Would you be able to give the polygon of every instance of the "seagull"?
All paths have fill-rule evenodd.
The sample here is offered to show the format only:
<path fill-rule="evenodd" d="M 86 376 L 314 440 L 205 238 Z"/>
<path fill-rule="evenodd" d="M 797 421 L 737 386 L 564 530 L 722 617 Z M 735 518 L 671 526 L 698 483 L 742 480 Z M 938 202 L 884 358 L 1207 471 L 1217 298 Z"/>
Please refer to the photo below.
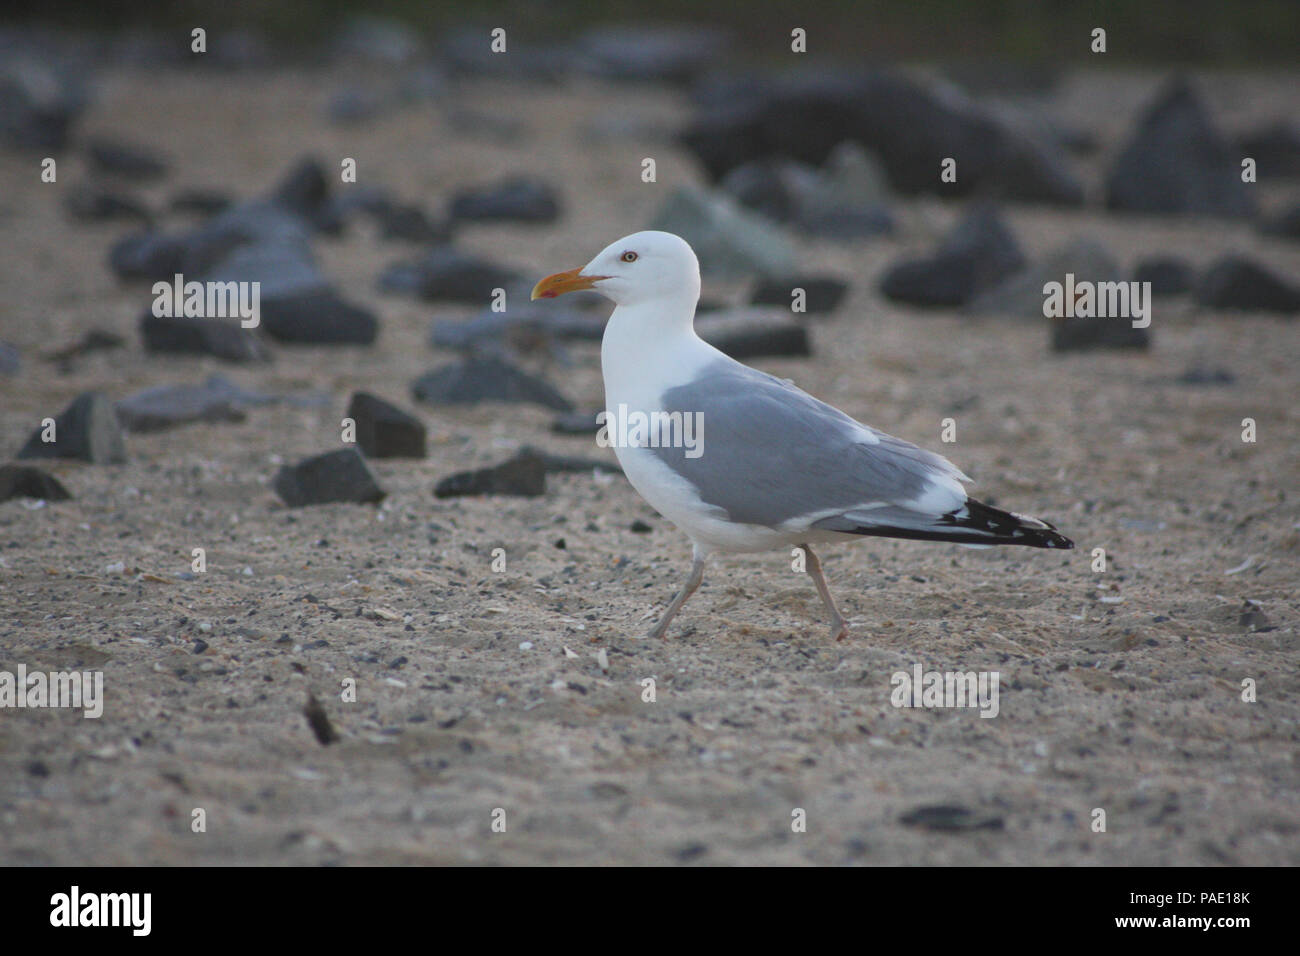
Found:
<path fill-rule="evenodd" d="M 691 539 L 694 556 L 689 577 L 647 637 L 664 638 L 671 622 L 701 583 L 707 559 L 715 553 L 743 553 L 798 547 L 831 621 L 830 638 L 843 641 L 849 629 L 832 596 L 812 545 L 876 536 L 978 545 L 1009 545 L 1071 550 L 1073 542 L 1041 519 L 1002 511 L 968 497 L 962 484 L 972 480 L 946 458 L 866 425 L 783 380 L 739 363 L 700 338 L 692 327 L 701 287 L 698 259 L 686 240 L 664 231 L 641 231 L 610 244 L 583 267 L 546 276 L 532 289 L 532 300 L 592 289 L 616 304 L 603 333 L 601 359 L 606 401 L 602 430 L 635 490 Z"/>

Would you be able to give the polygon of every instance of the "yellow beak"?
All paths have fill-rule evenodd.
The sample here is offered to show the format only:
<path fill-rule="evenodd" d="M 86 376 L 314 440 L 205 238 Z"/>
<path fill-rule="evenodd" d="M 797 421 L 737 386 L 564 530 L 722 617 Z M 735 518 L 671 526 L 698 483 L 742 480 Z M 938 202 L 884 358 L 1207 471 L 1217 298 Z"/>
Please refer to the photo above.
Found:
<path fill-rule="evenodd" d="M 585 276 L 579 275 L 581 267 L 550 275 L 544 278 L 536 284 L 531 293 L 531 300 L 542 298 L 552 298 L 570 292 L 592 289 L 595 282 L 609 277 L 601 276 Z"/>

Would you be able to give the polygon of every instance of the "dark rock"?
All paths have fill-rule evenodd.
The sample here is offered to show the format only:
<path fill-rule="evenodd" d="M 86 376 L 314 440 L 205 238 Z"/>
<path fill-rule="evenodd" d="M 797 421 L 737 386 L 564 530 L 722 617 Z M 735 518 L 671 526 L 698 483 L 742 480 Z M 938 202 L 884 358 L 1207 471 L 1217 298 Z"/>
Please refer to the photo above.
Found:
<path fill-rule="evenodd" d="M 376 16 L 359 15 L 350 18 L 340 29 L 334 40 L 335 50 L 342 56 L 390 66 L 408 63 L 424 54 L 425 48 L 418 33 L 410 26 L 400 21 Z"/>
<path fill-rule="evenodd" d="M 15 374 L 21 369 L 21 354 L 17 347 L 8 342 L 0 341 L 0 375 L 10 375 Z"/>
<path fill-rule="evenodd" d="M 417 400 L 435 404 L 474 404 L 487 401 L 536 404 L 562 412 L 573 411 L 572 403 L 547 382 L 535 377 L 496 357 L 474 357 L 427 373 L 413 384 L 414 395 Z"/>
<path fill-rule="evenodd" d="M 492 77 L 548 83 L 555 83 L 570 71 L 575 61 L 572 48 L 553 39 L 544 45 L 531 46 L 520 42 L 519 30 L 509 34 L 507 52 L 498 53 L 493 51 L 491 45 L 492 40 L 488 28 L 467 28 L 450 31 L 439 42 L 439 51 L 451 71 L 457 74 Z"/>
<path fill-rule="evenodd" d="M 480 495 L 507 495 L 535 497 L 545 493 L 546 468 L 543 459 L 530 451 L 522 451 L 516 456 L 496 466 L 453 474 L 439 481 L 435 487 L 434 494 L 439 498 Z"/>
<path fill-rule="evenodd" d="M 233 275 L 228 278 L 262 281 L 262 295 L 272 295 L 306 286 L 324 286 L 325 282 L 314 262 L 310 246 L 311 233 L 309 224 L 291 210 L 270 202 L 250 201 L 231 207 L 182 237 L 184 252 L 182 271 L 187 279 L 212 278 L 211 271 L 228 263 L 233 258 L 249 275 Z M 242 259 L 234 257 L 246 246 L 262 246 L 256 253 L 244 253 Z M 270 256 L 270 261 L 262 266 L 262 258 Z"/>
<path fill-rule="evenodd" d="M 1197 303 L 1208 308 L 1289 313 L 1300 311 L 1300 288 L 1266 267 L 1238 255 L 1228 255 L 1214 262 L 1204 273 L 1195 293 Z"/>
<path fill-rule="evenodd" d="M 1248 157 L 1255 159 L 1257 166 L 1257 176 L 1262 180 L 1300 177 L 1300 126 L 1294 122 L 1280 121 L 1245 134 L 1238 140 L 1242 159 Z"/>
<path fill-rule="evenodd" d="M 497 288 L 522 288 L 524 281 L 519 273 L 481 258 L 460 252 L 448 245 L 435 248 L 415 263 L 393 265 L 380 278 L 380 288 L 384 291 L 413 294 L 427 300 L 453 301 L 482 304 L 489 301 Z"/>
<path fill-rule="evenodd" d="M 94 138 L 86 145 L 91 166 L 101 173 L 126 177 L 136 180 L 147 180 L 161 178 L 167 172 L 167 163 L 155 152 L 146 148 L 103 138 Z"/>
<path fill-rule="evenodd" d="M 57 479 L 43 470 L 31 466 L 10 464 L 0 466 L 0 502 L 22 497 L 52 501 L 68 500 L 72 497 Z"/>
<path fill-rule="evenodd" d="M 1195 284 L 1196 277 L 1195 272 L 1190 264 L 1182 260 L 1170 257 L 1160 256 L 1141 260 L 1134 271 L 1134 281 L 1141 283 L 1150 282 L 1152 296 L 1175 296 L 1190 292 Z"/>
<path fill-rule="evenodd" d="M 558 218 L 560 211 L 559 194 L 547 183 L 534 177 L 513 177 L 496 184 L 460 191 L 451 200 L 449 215 L 454 220 L 490 220 L 528 222 L 551 222 Z"/>
<path fill-rule="evenodd" d="M 650 525 L 639 519 L 632 522 L 629 529 L 634 533 L 639 533 L 641 534 L 650 533 L 654 530 Z"/>
<path fill-rule="evenodd" d="M 579 68 L 596 75 L 619 80 L 686 82 L 713 66 L 726 55 L 731 38 L 723 30 L 697 25 L 637 26 L 611 26 L 595 28 L 584 34 L 578 42 L 576 54 Z"/>
<path fill-rule="evenodd" d="M 592 435 L 597 433 L 602 426 L 597 420 L 598 411 L 586 412 L 576 411 L 557 416 L 552 422 L 550 431 L 557 434 L 576 435 Z"/>
<path fill-rule="evenodd" d="M 314 158 L 304 156 L 288 171 L 273 190 L 270 200 L 323 232 L 334 234 L 341 231 L 341 223 L 326 214 L 329 210 L 330 180 L 322 164 Z"/>
<path fill-rule="evenodd" d="M 834 277 L 796 276 L 782 280 L 770 279 L 761 280 L 754 289 L 750 298 L 751 304 L 780 306 L 790 308 L 793 302 L 793 290 L 797 288 L 805 292 L 804 304 L 806 312 L 812 314 L 833 312 L 849 289 L 848 283 Z"/>
<path fill-rule="evenodd" d="M 153 232 L 126 236 L 114 243 L 110 251 L 110 268 L 122 279 L 140 279 L 152 281 L 171 278 L 182 270 L 186 251 L 186 243 L 184 237 Z"/>
<path fill-rule="evenodd" d="M 242 263 L 252 276 L 234 275 L 225 278 L 263 281 L 262 295 L 273 295 L 289 286 L 324 286 L 325 282 L 313 262 L 309 244 L 310 234 L 308 226 L 299 216 L 285 208 L 266 202 L 249 202 L 237 205 L 215 216 L 195 230 L 177 234 L 154 232 L 130 235 L 118 241 L 110 252 L 110 264 L 119 277 L 171 281 L 177 273 L 183 274 L 187 281 L 214 278 L 207 273 L 229 260 L 242 246 L 259 245 L 264 247 L 253 254 L 245 254 Z M 267 257 L 271 260 L 263 266 L 262 260 Z"/>
<path fill-rule="evenodd" d="M 1076 206 L 1083 202 L 1083 189 L 1056 144 L 1038 139 L 997 112 L 982 107 L 949 86 L 924 84 L 904 74 L 886 71 L 862 72 L 821 72 L 735 83 L 706 97 L 709 105 L 681 136 L 715 180 L 746 161 L 782 156 L 819 166 L 839 143 L 855 141 L 881 158 L 894 188 L 905 193 L 929 192 L 953 196 L 976 194 Z M 958 159 L 957 182 L 944 184 L 940 179 L 941 161 L 949 156 Z"/>
<path fill-rule="evenodd" d="M 117 349 L 125 346 L 125 340 L 115 333 L 99 329 L 93 329 L 86 331 L 77 341 L 48 353 L 44 356 L 47 360 L 64 365 L 93 352 Z"/>
<path fill-rule="evenodd" d="M 700 338 L 737 360 L 747 358 L 767 356 L 811 356 L 811 345 L 807 327 L 790 318 L 789 314 L 770 309 L 741 309 L 728 312 L 711 314 L 696 320 L 695 329 Z"/>
<path fill-rule="evenodd" d="M 209 355 L 232 362 L 264 361 L 270 359 L 270 355 L 256 330 L 243 328 L 238 322 L 216 319 L 184 317 L 158 317 L 147 311 L 140 320 L 140 329 L 145 349 L 151 352 Z"/>
<path fill-rule="evenodd" d="M 356 442 L 368 458 L 387 458 L 391 457 L 422 458 L 426 457 L 426 428 L 418 418 L 375 396 L 364 392 L 357 392 L 352 395 L 346 415 L 356 423 Z"/>
<path fill-rule="evenodd" d="M 325 115 L 330 122 L 341 125 L 350 125 L 368 122 L 380 116 L 388 105 L 388 100 L 384 95 L 369 87 L 349 85 L 338 90 L 330 97 L 325 107 Z"/>
<path fill-rule="evenodd" d="M 260 283 L 260 325 L 267 335 L 283 342 L 319 344 L 373 344 L 378 334 L 378 319 L 367 309 L 345 302 L 321 274 L 306 240 L 293 232 L 291 226 L 278 224 L 267 238 L 230 247 L 246 237 L 238 218 L 225 213 L 189 243 L 187 276 L 202 273 L 203 281 Z M 203 268 L 206 259 L 218 260 L 211 267 Z"/>
<path fill-rule="evenodd" d="M 1097 283 L 1122 281 L 1122 269 L 1105 247 L 1088 237 L 1076 237 L 975 296 L 966 305 L 966 311 L 972 314 L 1023 318 L 1041 321 L 1044 316 L 1045 299 L 1044 286 L 1050 282 L 1066 283 L 1068 275 L 1074 275 L 1074 281 Z"/>
<path fill-rule="evenodd" d="M 869 172 L 859 171 L 852 183 L 837 180 L 819 170 L 805 164 L 779 160 L 762 160 L 745 164 L 730 171 L 722 181 L 721 188 L 743 205 L 770 218 L 793 226 L 811 235 L 842 239 L 868 238 L 892 232 L 895 228 L 894 217 L 880 199 L 883 192 L 883 182 L 873 186 L 860 181 L 871 176 Z M 869 163 L 859 149 L 860 162 Z"/>
<path fill-rule="evenodd" d="M 1236 378 L 1231 371 L 1221 367 L 1209 367 L 1202 365 L 1195 365 L 1187 368 L 1176 380 L 1178 384 L 1193 386 L 1223 386 L 1235 384 Z"/>
<path fill-rule="evenodd" d="M 17 456 L 21 459 L 44 458 L 78 459 L 92 463 L 124 463 L 127 459 L 125 444 L 122 431 L 112 405 L 106 397 L 96 392 L 87 392 L 77 397 L 55 420 L 53 442 L 42 442 L 43 427 L 37 427 Z"/>
<path fill-rule="evenodd" d="M 841 240 L 863 239 L 892 234 L 896 229 L 895 217 L 887 207 L 881 206 L 832 208 L 802 212 L 793 224 L 808 235 Z"/>
<path fill-rule="evenodd" d="M 947 63 L 943 67 L 944 75 L 963 89 L 982 94 L 1004 94 L 1026 96 L 1040 96 L 1052 92 L 1058 87 L 1062 71 L 1060 64 L 1038 60 L 1027 62 L 992 59 L 966 59 Z"/>
<path fill-rule="evenodd" d="M 378 320 L 370 310 L 345 302 L 331 289 L 305 291 L 276 298 L 263 298 L 261 305 L 261 325 L 268 336 L 284 343 L 341 345 L 346 344 L 371 345 L 378 336 Z"/>
<path fill-rule="evenodd" d="M 1274 235 L 1293 240 L 1300 240 L 1300 203 L 1296 203 L 1284 209 L 1261 224 L 1261 231 L 1267 234 Z"/>
<path fill-rule="evenodd" d="M 283 465 L 274 477 L 273 489 L 291 507 L 341 502 L 362 503 L 378 503 L 386 494 L 379 486 L 364 458 L 356 448 L 347 448 L 305 459 L 295 465 Z"/>
<path fill-rule="evenodd" d="M 303 713 L 315 737 L 322 746 L 327 746 L 341 739 L 330 720 L 324 707 L 310 690 L 307 701 L 304 707 Z"/>
<path fill-rule="evenodd" d="M 91 184 L 81 184 L 71 188 L 66 196 L 65 205 L 71 217 L 80 221 L 138 220 L 147 227 L 153 222 L 152 214 L 142 202 L 128 195 L 113 192 Z"/>
<path fill-rule="evenodd" d="M 614 474 L 622 474 L 622 469 L 616 462 L 576 456 L 555 455 L 531 446 L 526 446 L 520 450 L 520 454 L 532 455 L 541 459 L 547 474 L 573 473 L 588 473 L 599 471 Z"/>
<path fill-rule="evenodd" d="M 194 422 L 243 422 L 246 418 L 245 412 L 237 407 L 228 393 L 208 386 L 173 385 L 150 388 L 136 393 L 118 402 L 116 408 L 118 418 L 127 431 L 140 433 L 158 431 Z"/>
<path fill-rule="evenodd" d="M 558 303 L 524 301 L 510 304 L 503 313 L 487 310 L 470 319 L 461 321 L 435 320 L 431 328 L 430 341 L 434 347 L 464 350 L 472 350 L 484 344 L 517 342 L 522 339 L 551 338 L 599 341 L 602 337 L 606 319 Z"/>
<path fill-rule="evenodd" d="M 434 221 L 425 210 L 415 204 L 391 204 L 373 214 L 380 227 L 380 234 L 382 238 L 424 243 L 445 243 L 451 239 L 451 230 L 449 224 Z"/>
<path fill-rule="evenodd" d="M 1269 619 L 1258 603 L 1250 600 L 1245 600 L 1239 612 L 1238 619 L 1238 626 L 1256 631 L 1263 629 L 1269 624 Z"/>
<path fill-rule="evenodd" d="M 1024 267 L 1025 261 L 1015 238 L 993 206 L 981 205 L 973 209 L 944 240 L 936 251 L 929 256 L 897 263 L 886 271 L 881 281 L 883 295 L 893 300 L 926 307 L 958 306 L 970 300 L 975 294 L 992 287 Z"/>
<path fill-rule="evenodd" d="M 169 202 L 169 208 L 174 212 L 210 216 L 223 212 L 234 204 L 233 198 L 226 193 L 215 190 L 192 188 L 179 191 L 172 196 Z"/>
<path fill-rule="evenodd" d="M 1097 349 L 1147 349 L 1150 344 L 1149 328 L 1133 328 L 1130 318 L 1064 317 L 1051 320 L 1051 349 L 1057 352 L 1082 351 Z"/>
<path fill-rule="evenodd" d="M 918 807 L 899 816 L 899 822 L 905 825 L 938 832 L 956 832 L 980 829 L 1003 830 L 1005 826 L 1004 820 L 1001 816 L 956 805 L 930 805 Z"/>
<path fill-rule="evenodd" d="M 1186 80 L 1178 79 L 1166 85 L 1139 120 L 1133 136 L 1113 164 L 1106 181 L 1107 206 L 1112 209 L 1148 213 L 1184 214 L 1229 217 L 1249 217 L 1256 211 L 1250 187 L 1241 180 L 1240 156 L 1214 126 L 1197 93 Z"/>

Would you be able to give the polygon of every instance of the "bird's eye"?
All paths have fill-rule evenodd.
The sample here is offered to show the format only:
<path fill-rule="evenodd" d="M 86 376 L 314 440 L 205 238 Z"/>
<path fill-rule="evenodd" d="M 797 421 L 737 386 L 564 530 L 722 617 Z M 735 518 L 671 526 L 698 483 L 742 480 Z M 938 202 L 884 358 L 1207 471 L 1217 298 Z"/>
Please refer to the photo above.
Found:
<path fill-rule="evenodd" d="M 638 257 L 637 253 L 633 251 L 626 251 L 621 257 L 621 261 L 630 263 L 636 261 Z"/>

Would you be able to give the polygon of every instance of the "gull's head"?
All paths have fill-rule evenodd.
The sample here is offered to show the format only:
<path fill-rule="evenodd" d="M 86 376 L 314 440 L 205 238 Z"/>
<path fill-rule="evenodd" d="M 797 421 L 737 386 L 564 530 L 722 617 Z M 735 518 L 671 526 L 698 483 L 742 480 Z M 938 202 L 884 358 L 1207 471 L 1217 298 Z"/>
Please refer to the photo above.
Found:
<path fill-rule="evenodd" d="M 662 299 L 688 300 L 692 310 L 698 299 L 700 287 L 699 264 L 694 252 L 685 240 L 668 232 L 643 231 L 628 236 L 609 245 L 583 267 L 547 276 L 533 288 L 531 299 L 550 298 L 569 292 L 589 289 L 599 292 L 621 307 Z"/>

